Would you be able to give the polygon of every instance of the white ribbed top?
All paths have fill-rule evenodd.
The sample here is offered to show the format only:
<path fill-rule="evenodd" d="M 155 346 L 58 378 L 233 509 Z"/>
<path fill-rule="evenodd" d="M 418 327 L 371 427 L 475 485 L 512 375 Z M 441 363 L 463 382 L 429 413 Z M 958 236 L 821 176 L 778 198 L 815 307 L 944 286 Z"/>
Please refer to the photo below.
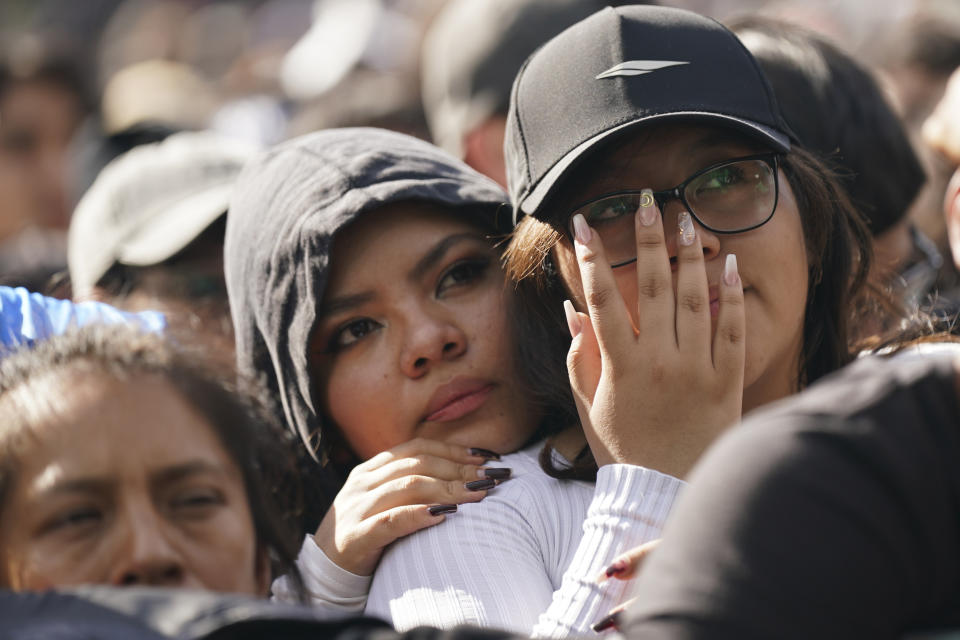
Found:
<path fill-rule="evenodd" d="M 615 580 L 598 586 L 595 578 L 621 552 L 658 537 L 682 482 L 654 471 L 625 464 L 601 467 L 595 487 L 587 482 L 553 480 L 540 469 L 537 458 L 540 445 L 505 457 L 499 465 L 513 468 L 513 478 L 490 492 L 482 502 L 467 504 L 441 524 L 398 541 L 385 553 L 372 582 L 365 613 L 390 620 L 399 631 L 422 625 L 449 628 L 463 623 L 555 638 L 590 631 L 590 626 L 621 602 L 626 584 Z"/>
<path fill-rule="evenodd" d="M 326 557 L 308 535 L 297 562 L 314 605 L 334 618 L 358 614 L 369 584 L 365 613 L 388 620 L 401 631 L 423 624 L 447 629 L 462 623 L 544 637 L 562 637 L 590 632 L 590 626 L 622 601 L 628 583 L 612 580 L 598 586 L 596 578 L 619 553 L 658 537 L 683 481 L 652 470 L 628 465 L 611 465 L 600 468 L 596 485 L 577 481 L 558 481 L 543 473 L 536 459 L 541 445 L 507 456 L 493 465 L 513 468 L 513 478 L 489 492 L 483 502 L 466 504 L 442 523 L 397 541 L 385 552 L 372 581 L 343 570 Z M 287 578 L 279 578 L 273 585 L 275 599 L 293 601 Z"/>

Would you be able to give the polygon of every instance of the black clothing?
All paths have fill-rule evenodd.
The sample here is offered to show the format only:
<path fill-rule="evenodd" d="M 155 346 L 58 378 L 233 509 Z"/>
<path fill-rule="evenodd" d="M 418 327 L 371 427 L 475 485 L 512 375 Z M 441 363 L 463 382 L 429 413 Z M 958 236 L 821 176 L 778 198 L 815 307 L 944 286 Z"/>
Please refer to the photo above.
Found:
<path fill-rule="evenodd" d="M 321 640 L 510 640 L 514 637 L 503 632 L 465 627 L 446 631 L 423 627 L 401 634 L 394 631 L 385 622 L 370 618 L 357 618 L 335 621 L 323 621 L 308 607 L 286 605 L 240 596 L 174 589 L 83 587 L 70 592 L 16 593 L 0 590 L 0 640 Z"/>
<path fill-rule="evenodd" d="M 638 578 L 638 600 L 623 631 L 630 638 L 799 638 L 898 638 L 908 631 L 960 626 L 960 413 L 951 358 L 930 356 L 888 360 L 866 358 L 816 384 L 810 390 L 753 415 L 711 449 L 692 474 L 690 486 L 667 523 L 661 547 L 654 552 Z"/>

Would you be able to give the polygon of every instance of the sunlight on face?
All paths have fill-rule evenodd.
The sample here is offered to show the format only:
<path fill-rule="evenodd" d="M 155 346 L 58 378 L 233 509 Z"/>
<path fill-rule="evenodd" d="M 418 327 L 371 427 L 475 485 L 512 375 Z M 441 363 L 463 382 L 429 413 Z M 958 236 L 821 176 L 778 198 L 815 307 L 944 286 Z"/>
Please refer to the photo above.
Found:
<path fill-rule="evenodd" d="M 0 546 L 3 550 L 0 581 L 15 590 L 37 590 L 85 584 L 136 585 L 192 588 L 260 595 L 266 594 L 266 567 L 257 546 L 242 476 L 210 426 L 161 378 L 143 376 L 120 383 L 101 374 L 86 375 L 60 375 L 59 401 L 25 433 L 5 435 L 15 439 L 16 472 L 0 513 Z M 21 397 L 37 391 L 28 387 L 20 390 Z"/>
<path fill-rule="evenodd" d="M 327 416 L 336 424 L 355 453 L 364 459 L 418 436 L 502 452 L 513 451 L 525 443 L 537 425 L 537 417 L 517 378 L 504 278 L 497 253 L 482 232 L 462 217 L 441 209 L 413 203 L 389 205 L 364 217 L 336 237 L 330 277 L 311 344 L 311 361 Z"/>

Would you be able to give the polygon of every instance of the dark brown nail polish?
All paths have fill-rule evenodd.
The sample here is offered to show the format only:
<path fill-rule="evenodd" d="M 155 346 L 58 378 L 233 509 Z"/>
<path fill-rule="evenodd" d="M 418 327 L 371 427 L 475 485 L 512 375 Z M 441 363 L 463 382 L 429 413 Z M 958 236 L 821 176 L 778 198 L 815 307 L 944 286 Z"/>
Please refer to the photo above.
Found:
<path fill-rule="evenodd" d="M 627 560 L 619 559 L 610 564 L 606 569 L 605 573 L 608 578 L 626 571 L 628 567 Z"/>
<path fill-rule="evenodd" d="M 620 612 L 618 611 L 610 614 L 601 619 L 592 626 L 593 631 L 599 633 L 611 628 L 617 628 L 620 623 Z"/>
<path fill-rule="evenodd" d="M 470 455 L 476 456 L 499 461 L 501 458 L 500 454 L 494 452 L 486 449 L 480 448 L 470 448 L 469 451 Z"/>
<path fill-rule="evenodd" d="M 497 485 L 497 481 L 491 477 L 477 480 L 464 483 L 465 488 L 471 491 L 477 491 L 490 489 Z"/>
<path fill-rule="evenodd" d="M 490 478 L 498 480 L 504 480 L 510 478 L 512 473 L 512 468 L 489 468 L 484 470 L 484 474 L 486 478 Z"/>
<path fill-rule="evenodd" d="M 428 507 L 428 511 L 430 514 L 435 516 L 445 514 L 453 513 L 457 512 L 458 508 L 456 504 L 439 504 L 437 505 L 433 505 Z"/>

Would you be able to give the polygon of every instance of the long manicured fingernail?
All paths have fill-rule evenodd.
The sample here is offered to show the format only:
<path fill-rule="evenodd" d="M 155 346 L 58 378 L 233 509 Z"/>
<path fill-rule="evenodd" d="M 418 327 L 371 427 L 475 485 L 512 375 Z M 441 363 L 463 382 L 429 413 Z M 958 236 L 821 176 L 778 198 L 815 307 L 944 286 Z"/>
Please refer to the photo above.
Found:
<path fill-rule="evenodd" d="M 687 211 L 682 211 L 678 217 L 679 239 L 680 244 L 687 246 L 692 245 L 695 239 L 696 234 L 691 215 Z"/>
<path fill-rule="evenodd" d="M 575 214 L 573 218 L 574 235 L 577 242 L 582 245 L 587 245 L 592 237 L 592 233 L 583 215 L 581 214 Z"/>
<path fill-rule="evenodd" d="M 611 628 L 617 628 L 620 623 L 621 612 L 618 611 L 610 614 L 601 619 L 592 626 L 593 631 L 599 633 Z"/>
<path fill-rule="evenodd" d="M 487 478 L 498 480 L 504 480 L 510 478 L 512 473 L 512 468 L 486 468 L 478 470 L 478 475 Z"/>
<path fill-rule="evenodd" d="M 482 457 L 490 460 L 490 459 L 499 461 L 501 458 L 500 454 L 494 452 L 487 449 L 474 447 L 468 450 L 469 455 L 473 456 Z"/>
<path fill-rule="evenodd" d="M 739 280 L 738 266 L 737 262 L 736 255 L 731 253 L 726 255 L 722 278 L 724 283 L 728 286 L 735 286 Z"/>
<path fill-rule="evenodd" d="M 478 491 L 490 489 L 496 486 L 497 482 L 494 478 L 486 478 L 467 482 L 463 486 L 470 491 Z"/>
<path fill-rule="evenodd" d="M 576 338 L 582 330 L 582 322 L 575 310 L 570 300 L 566 299 L 563 303 L 566 319 L 571 338 Z"/>
<path fill-rule="evenodd" d="M 448 514 L 457 512 L 458 508 L 457 504 L 440 504 L 429 506 L 427 510 L 430 514 L 434 516 Z"/>
<path fill-rule="evenodd" d="M 641 224 L 648 227 L 654 224 L 656 220 L 657 214 L 655 207 L 655 201 L 652 190 L 648 189 L 644 189 L 641 193 L 640 198 L 640 202 L 639 213 Z"/>

